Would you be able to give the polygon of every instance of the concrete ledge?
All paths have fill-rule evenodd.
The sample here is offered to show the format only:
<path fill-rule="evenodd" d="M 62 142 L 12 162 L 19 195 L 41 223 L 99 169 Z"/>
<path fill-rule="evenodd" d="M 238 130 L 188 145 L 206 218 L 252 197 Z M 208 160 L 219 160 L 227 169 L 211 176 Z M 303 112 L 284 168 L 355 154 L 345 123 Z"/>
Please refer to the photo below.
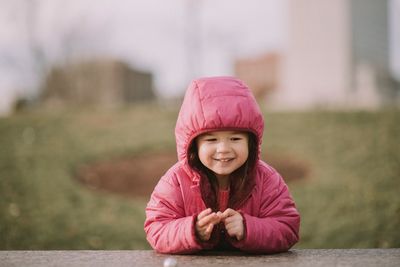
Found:
<path fill-rule="evenodd" d="M 252 255 L 240 253 L 233 253 L 211 252 L 194 255 L 171 256 L 178 261 L 178 267 L 188 266 L 192 267 L 221 266 L 225 267 L 242 266 L 343 266 L 360 266 L 364 267 L 371 266 L 400 266 L 400 249 L 296 249 L 285 253 L 270 255 Z M 130 251 L 125 251 L 0 251 L 0 266 L 137 266 L 162 267 L 164 259 L 172 255 L 168 255 L 158 254 L 150 250 L 136 250 Z"/>

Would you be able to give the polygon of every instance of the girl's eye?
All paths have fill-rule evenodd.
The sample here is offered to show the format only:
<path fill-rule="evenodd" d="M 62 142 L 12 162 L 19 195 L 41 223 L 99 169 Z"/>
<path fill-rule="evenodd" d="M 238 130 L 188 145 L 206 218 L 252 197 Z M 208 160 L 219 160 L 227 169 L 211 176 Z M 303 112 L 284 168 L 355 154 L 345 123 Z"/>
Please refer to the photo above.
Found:
<path fill-rule="evenodd" d="M 242 139 L 241 137 L 232 137 L 231 140 L 234 141 L 238 141 Z"/>
<path fill-rule="evenodd" d="M 206 138 L 205 141 L 208 142 L 213 142 L 217 140 L 216 138 Z"/>

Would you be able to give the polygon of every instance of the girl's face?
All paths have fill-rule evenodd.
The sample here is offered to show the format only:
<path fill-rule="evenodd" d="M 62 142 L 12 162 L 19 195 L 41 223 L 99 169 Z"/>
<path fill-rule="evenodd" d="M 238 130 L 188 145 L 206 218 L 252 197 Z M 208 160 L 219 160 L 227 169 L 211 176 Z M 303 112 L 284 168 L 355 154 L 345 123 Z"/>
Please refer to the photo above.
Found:
<path fill-rule="evenodd" d="M 245 163 L 249 155 L 248 146 L 249 138 L 247 132 L 225 131 L 214 131 L 200 135 L 197 139 L 198 156 L 203 165 L 215 173 L 218 179 L 223 179 L 229 177 L 229 175 Z"/>

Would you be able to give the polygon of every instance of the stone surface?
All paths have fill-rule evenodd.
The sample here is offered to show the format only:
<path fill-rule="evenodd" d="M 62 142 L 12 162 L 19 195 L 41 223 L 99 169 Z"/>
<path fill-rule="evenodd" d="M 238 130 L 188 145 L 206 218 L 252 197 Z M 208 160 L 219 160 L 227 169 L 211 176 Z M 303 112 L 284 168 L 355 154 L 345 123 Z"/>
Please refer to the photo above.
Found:
<path fill-rule="evenodd" d="M 285 253 L 270 255 L 253 255 L 238 253 L 231 253 L 211 252 L 194 255 L 174 255 L 173 258 L 177 260 L 177 267 L 190 266 L 190 267 L 203 266 L 222 266 L 226 267 L 239 266 L 360 266 L 364 267 L 371 266 L 400 266 L 400 249 L 302 249 L 298 250 L 292 250 Z M 151 267 L 153 266 L 162 267 L 165 259 L 172 256 L 169 255 L 158 254 L 150 250 L 136 250 L 132 251 L 0 251 L 0 266 L 147 266 Z"/>

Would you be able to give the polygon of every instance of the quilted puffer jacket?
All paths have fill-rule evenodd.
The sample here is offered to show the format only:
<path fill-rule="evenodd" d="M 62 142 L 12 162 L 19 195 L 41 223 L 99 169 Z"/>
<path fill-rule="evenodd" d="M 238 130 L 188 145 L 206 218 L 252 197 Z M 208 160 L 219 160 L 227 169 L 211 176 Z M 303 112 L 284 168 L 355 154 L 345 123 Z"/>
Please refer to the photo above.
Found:
<path fill-rule="evenodd" d="M 220 248 L 222 243 L 228 244 L 230 248 L 253 253 L 272 253 L 286 251 L 298 241 L 300 217 L 293 200 L 284 181 L 278 172 L 259 158 L 264 124 L 262 115 L 256 102 L 248 87 L 242 82 L 232 77 L 211 77 L 194 80 L 186 92 L 178 117 L 175 130 L 178 158 L 178 162 L 167 171 L 157 184 L 146 207 L 146 218 L 144 226 L 148 242 L 158 253 L 183 254 L 194 253 L 201 250 Z M 208 179 L 190 167 L 188 159 L 188 149 L 196 137 L 205 132 L 224 129 L 247 131 L 255 135 L 258 143 L 257 158 L 252 174 L 247 178 L 245 188 L 240 192 L 236 192 L 229 197 L 228 207 L 238 211 L 242 214 L 244 225 L 244 238 L 240 241 L 223 233 L 223 229 L 219 227 L 214 227 L 210 240 L 204 242 L 198 239 L 195 232 L 195 225 L 198 213 L 209 207 L 215 209 L 216 196 L 210 185 Z"/>

